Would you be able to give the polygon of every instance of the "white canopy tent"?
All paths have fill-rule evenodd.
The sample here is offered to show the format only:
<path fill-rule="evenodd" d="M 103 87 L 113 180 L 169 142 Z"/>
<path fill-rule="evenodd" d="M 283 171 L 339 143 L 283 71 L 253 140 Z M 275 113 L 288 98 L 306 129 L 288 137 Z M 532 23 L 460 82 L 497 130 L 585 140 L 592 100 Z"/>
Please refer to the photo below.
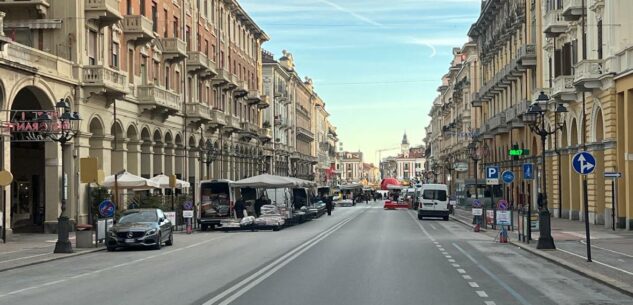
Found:
<path fill-rule="evenodd" d="M 164 189 L 169 188 L 171 188 L 169 182 L 169 176 L 162 174 L 160 174 L 150 179 L 149 180 L 158 184 L 158 188 Z M 179 189 L 191 187 L 189 182 L 178 179 L 176 179 L 176 186 L 175 188 Z"/>
<path fill-rule="evenodd" d="M 126 189 L 143 190 L 161 187 L 155 182 L 145 178 L 138 176 L 132 174 L 126 171 L 118 176 L 116 180 L 116 188 L 121 189 Z M 105 178 L 102 186 L 109 188 L 115 188 L 115 175 L 110 175 Z"/>
<path fill-rule="evenodd" d="M 296 183 L 286 177 L 278 176 L 267 174 L 263 174 L 261 175 L 255 176 L 240 180 L 236 181 L 230 183 L 231 187 L 240 187 L 263 188 L 290 188 L 295 187 Z"/>

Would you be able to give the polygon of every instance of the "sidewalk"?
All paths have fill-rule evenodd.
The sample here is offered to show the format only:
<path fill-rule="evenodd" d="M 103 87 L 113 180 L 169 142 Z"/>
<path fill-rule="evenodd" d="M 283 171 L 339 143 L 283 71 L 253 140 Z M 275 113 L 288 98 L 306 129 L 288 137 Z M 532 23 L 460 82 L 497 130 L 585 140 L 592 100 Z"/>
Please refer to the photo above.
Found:
<path fill-rule="evenodd" d="M 633 231 L 613 231 L 598 225 L 590 225 L 592 262 L 587 262 L 587 251 L 584 222 L 578 221 L 572 221 L 564 219 L 552 218 L 552 234 L 557 250 L 540 250 L 536 249 L 539 232 L 532 232 L 532 240 L 529 244 L 518 241 L 518 231 L 509 231 L 509 242 L 529 252 L 544 258 L 577 273 L 608 285 L 633 297 Z M 456 209 L 455 215 L 451 217 L 455 220 L 472 227 L 472 213 L 468 210 Z M 486 234 L 494 238 L 499 232 L 489 228 L 481 234 Z"/>
<path fill-rule="evenodd" d="M 75 248 L 75 235 L 73 231 L 70 234 L 70 240 L 73 246 L 73 253 L 65 254 L 55 254 L 53 252 L 57 238 L 57 234 L 13 234 L 12 238 L 5 244 L 0 243 L 0 272 L 18 268 L 71 257 L 104 250 L 105 248 L 101 246 L 97 248 Z"/>

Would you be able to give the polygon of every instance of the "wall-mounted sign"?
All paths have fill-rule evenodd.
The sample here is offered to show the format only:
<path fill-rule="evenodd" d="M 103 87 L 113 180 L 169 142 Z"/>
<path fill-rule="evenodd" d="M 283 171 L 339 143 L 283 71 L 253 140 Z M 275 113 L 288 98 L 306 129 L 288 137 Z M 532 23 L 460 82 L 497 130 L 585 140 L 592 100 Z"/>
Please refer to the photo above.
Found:
<path fill-rule="evenodd" d="M 62 129 L 62 123 L 57 118 L 57 113 L 54 111 L 30 110 L 9 110 L 9 121 L 2 122 L 2 128 L 6 129 L 10 132 L 12 142 L 41 142 L 50 140 L 45 134 L 54 133 Z M 51 121 L 47 123 L 41 122 L 38 120 L 45 112 L 51 117 Z M 65 120 L 63 128 L 69 129 L 70 122 L 66 121 Z"/>
<path fill-rule="evenodd" d="M 468 163 L 464 162 L 456 162 L 454 165 L 454 167 L 455 171 L 460 172 L 464 172 L 468 171 Z"/>

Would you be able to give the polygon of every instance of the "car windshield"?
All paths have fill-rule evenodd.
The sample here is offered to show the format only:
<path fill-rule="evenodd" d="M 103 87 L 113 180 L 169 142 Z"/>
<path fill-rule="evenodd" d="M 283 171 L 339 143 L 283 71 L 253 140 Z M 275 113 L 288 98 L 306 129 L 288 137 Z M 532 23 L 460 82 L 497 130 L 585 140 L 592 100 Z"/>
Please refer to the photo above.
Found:
<path fill-rule="evenodd" d="M 154 211 L 131 211 L 133 212 L 128 212 L 123 215 L 119 220 L 120 225 L 121 224 L 131 223 L 152 222 L 157 222 L 158 218 L 157 217 L 157 213 Z"/>
<path fill-rule="evenodd" d="M 447 195 L 446 191 L 442 190 L 424 190 L 423 195 L 423 199 L 444 201 L 447 199 Z"/>

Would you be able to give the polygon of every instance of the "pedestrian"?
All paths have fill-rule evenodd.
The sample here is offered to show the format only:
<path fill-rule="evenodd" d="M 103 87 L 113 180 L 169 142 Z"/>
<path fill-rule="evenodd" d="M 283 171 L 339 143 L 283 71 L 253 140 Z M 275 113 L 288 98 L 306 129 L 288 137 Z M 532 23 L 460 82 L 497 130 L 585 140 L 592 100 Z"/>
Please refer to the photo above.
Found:
<path fill-rule="evenodd" d="M 333 201 L 331 196 L 325 199 L 326 201 L 326 208 L 328 216 L 331 216 L 332 211 L 333 207 Z"/>
<path fill-rule="evenodd" d="M 257 218 L 261 216 L 261 207 L 266 204 L 266 199 L 264 195 L 262 195 L 259 199 L 255 201 L 254 208 L 255 215 Z"/>
<path fill-rule="evenodd" d="M 363 197 L 366 204 L 367 205 L 369 200 L 368 196 L 369 198 L 368 194 L 364 194 Z"/>
<path fill-rule="evenodd" d="M 234 205 L 234 210 L 238 219 L 240 219 L 244 217 L 244 212 L 246 209 L 245 203 L 243 199 L 241 199 L 241 198 L 237 200 L 235 206 Z"/>

